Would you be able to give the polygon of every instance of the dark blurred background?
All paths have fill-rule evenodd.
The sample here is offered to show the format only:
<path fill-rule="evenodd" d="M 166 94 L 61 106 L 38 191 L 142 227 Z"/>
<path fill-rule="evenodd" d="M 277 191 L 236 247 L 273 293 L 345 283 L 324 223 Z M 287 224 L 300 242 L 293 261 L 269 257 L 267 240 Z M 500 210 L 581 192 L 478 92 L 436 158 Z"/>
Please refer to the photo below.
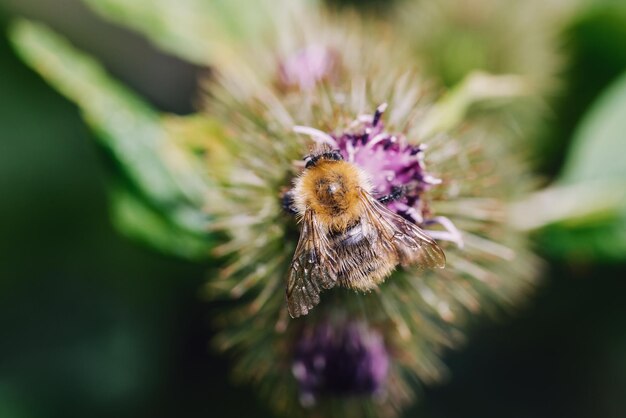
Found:
<path fill-rule="evenodd" d="M 201 69 L 159 52 L 139 35 L 101 20 L 75 0 L 0 0 L 0 281 L 0 418 L 103 416 L 130 417 L 271 416 L 248 387 L 234 386 L 228 377 L 229 360 L 209 351 L 211 304 L 201 301 L 199 293 L 207 267 L 166 257 L 120 236 L 110 224 L 105 187 L 110 165 L 74 105 L 63 98 L 17 58 L 5 37 L 8 21 L 18 15 L 45 21 L 83 50 L 99 58 L 114 77 L 121 80 L 160 109 L 182 114 L 192 111 Z M 445 354 L 452 376 L 448 383 L 423 389 L 422 400 L 406 416 L 441 417 L 551 417 L 626 417 L 626 266 L 614 263 L 576 263 L 541 254 L 549 260 L 544 282 L 531 302 L 496 322 L 477 317 L 470 326 L 468 344 L 461 350 Z M 563 76 L 567 86 L 551 103 L 554 112 L 547 135 L 554 142 L 542 163 L 545 176 L 557 173 L 575 125 L 600 92 L 626 69 L 626 15 L 606 10 L 586 14 L 575 20 L 563 33 L 563 46 L 569 58 Z"/>

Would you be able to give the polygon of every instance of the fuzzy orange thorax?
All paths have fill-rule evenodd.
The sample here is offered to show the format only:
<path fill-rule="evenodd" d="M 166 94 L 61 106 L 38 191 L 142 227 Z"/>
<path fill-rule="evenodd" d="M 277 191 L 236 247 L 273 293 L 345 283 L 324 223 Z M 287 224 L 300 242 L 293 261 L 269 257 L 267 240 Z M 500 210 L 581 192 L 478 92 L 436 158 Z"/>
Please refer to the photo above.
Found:
<path fill-rule="evenodd" d="M 358 192 L 366 186 L 362 181 L 363 176 L 359 169 L 353 164 L 343 161 L 324 160 L 319 162 L 315 166 L 308 169 L 301 175 L 296 185 L 296 194 L 301 200 L 301 207 L 314 211 L 319 221 L 331 231 L 342 231 L 359 219 L 362 211 L 362 207 Z"/>

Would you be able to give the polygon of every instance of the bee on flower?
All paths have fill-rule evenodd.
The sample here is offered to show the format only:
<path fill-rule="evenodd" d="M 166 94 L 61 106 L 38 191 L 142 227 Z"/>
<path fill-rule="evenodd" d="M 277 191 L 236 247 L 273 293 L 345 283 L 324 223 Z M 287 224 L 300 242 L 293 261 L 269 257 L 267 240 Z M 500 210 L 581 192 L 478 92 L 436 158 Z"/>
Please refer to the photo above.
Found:
<path fill-rule="evenodd" d="M 217 186 L 210 193 L 207 205 L 214 229 L 228 238 L 213 251 L 226 261 L 207 285 L 208 295 L 234 298 L 242 301 L 221 317 L 216 347 L 237 354 L 236 375 L 245 381 L 255 381 L 277 410 L 290 417 L 315 412 L 327 416 L 343 416 L 375 410 L 381 416 L 397 415 L 412 397 L 407 375 L 426 383 L 438 380 L 446 372 L 438 356 L 445 347 L 454 347 L 462 341 L 461 327 L 463 316 L 517 300 L 533 288 L 537 261 L 526 248 L 526 237 L 507 223 L 507 203 L 526 190 L 526 166 L 500 132 L 469 118 L 441 131 L 425 129 L 449 115 L 437 113 L 440 91 L 421 77 L 411 57 L 386 29 L 350 16 L 334 17 L 312 9 L 286 8 L 277 13 L 274 33 L 264 45 L 241 55 L 241 60 L 221 70 L 209 88 L 206 113 L 229 122 L 224 142 L 233 152 L 229 169 L 207 167 Z"/>
<path fill-rule="evenodd" d="M 312 136 L 319 135 L 328 142 L 326 146 L 305 158 L 306 164 L 304 172 L 295 180 L 293 189 L 285 194 L 283 201 L 289 211 L 295 212 L 303 226 L 290 269 L 286 294 L 289 312 L 292 317 L 304 315 L 318 303 L 320 290 L 331 288 L 338 284 L 345 287 L 365 291 L 372 290 L 389 276 L 398 264 L 405 266 L 416 264 L 426 267 L 445 267 L 445 255 L 437 243 L 413 222 L 388 209 L 384 204 L 402 198 L 410 187 L 420 187 L 419 180 L 408 174 L 407 179 L 414 180 L 391 186 L 389 194 L 380 195 L 373 187 L 369 176 L 355 164 L 355 154 L 370 144 L 367 158 L 372 159 L 376 152 L 374 148 L 387 147 L 394 144 L 385 141 L 385 133 L 370 137 L 380 123 L 380 118 L 386 105 L 381 105 L 370 119 L 370 126 L 357 136 L 348 137 L 343 143 L 350 146 L 346 161 L 339 148 L 336 139 L 311 129 Z M 387 170 L 386 182 L 398 181 L 400 174 L 406 175 L 416 168 L 409 165 L 408 169 L 396 174 L 393 170 Z M 406 145 L 402 147 L 396 144 L 397 151 L 407 151 L 415 156 L 421 150 Z M 299 127 L 305 133 L 310 131 Z M 413 163 L 420 163 L 416 157 Z M 384 189 L 387 183 L 379 188 Z"/>

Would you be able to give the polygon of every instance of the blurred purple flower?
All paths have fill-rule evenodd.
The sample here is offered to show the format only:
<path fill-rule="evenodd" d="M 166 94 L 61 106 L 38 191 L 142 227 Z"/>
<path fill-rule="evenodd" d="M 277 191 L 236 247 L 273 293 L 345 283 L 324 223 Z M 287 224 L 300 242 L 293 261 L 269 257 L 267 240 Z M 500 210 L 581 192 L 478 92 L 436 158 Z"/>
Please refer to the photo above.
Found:
<path fill-rule="evenodd" d="M 336 396 L 352 396 L 360 395 L 369 396 L 381 393 L 384 389 L 389 367 L 389 355 L 382 336 L 362 322 L 350 322 L 338 324 L 323 322 L 313 327 L 304 329 L 296 343 L 292 366 L 292 372 L 299 384 L 301 403 L 305 406 L 313 405 L 319 395 Z"/>
<path fill-rule="evenodd" d="M 311 45 L 292 54 L 281 61 L 278 66 L 278 77 L 279 85 L 284 88 L 296 88 L 303 91 L 309 91 L 313 89 L 318 82 L 331 76 L 338 63 L 338 58 L 336 54 L 328 48 L 318 45 Z"/>

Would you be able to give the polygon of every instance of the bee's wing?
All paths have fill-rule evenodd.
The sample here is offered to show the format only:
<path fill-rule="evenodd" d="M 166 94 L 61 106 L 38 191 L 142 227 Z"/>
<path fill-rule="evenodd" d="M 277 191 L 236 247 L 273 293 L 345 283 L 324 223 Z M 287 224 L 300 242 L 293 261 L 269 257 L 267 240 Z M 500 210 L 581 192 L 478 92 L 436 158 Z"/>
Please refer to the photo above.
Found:
<path fill-rule="evenodd" d="M 335 259 L 333 251 L 323 229 L 312 211 L 308 210 L 303 217 L 301 235 L 290 268 L 286 293 L 289 314 L 295 318 L 308 313 L 320 300 L 319 294 L 322 289 L 328 289 L 333 287 L 337 281 L 334 265 Z"/>
<path fill-rule="evenodd" d="M 365 209 L 364 213 L 368 222 L 376 228 L 382 238 L 392 242 L 396 250 L 399 262 L 404 266 L 415 264 L 425 267 L 436 268 L 444 268 L 446 262 L 445 255 L 434 239 L 429 236 L 419 227 L 386 208 L 363 189 L 360 194 Z"/>

